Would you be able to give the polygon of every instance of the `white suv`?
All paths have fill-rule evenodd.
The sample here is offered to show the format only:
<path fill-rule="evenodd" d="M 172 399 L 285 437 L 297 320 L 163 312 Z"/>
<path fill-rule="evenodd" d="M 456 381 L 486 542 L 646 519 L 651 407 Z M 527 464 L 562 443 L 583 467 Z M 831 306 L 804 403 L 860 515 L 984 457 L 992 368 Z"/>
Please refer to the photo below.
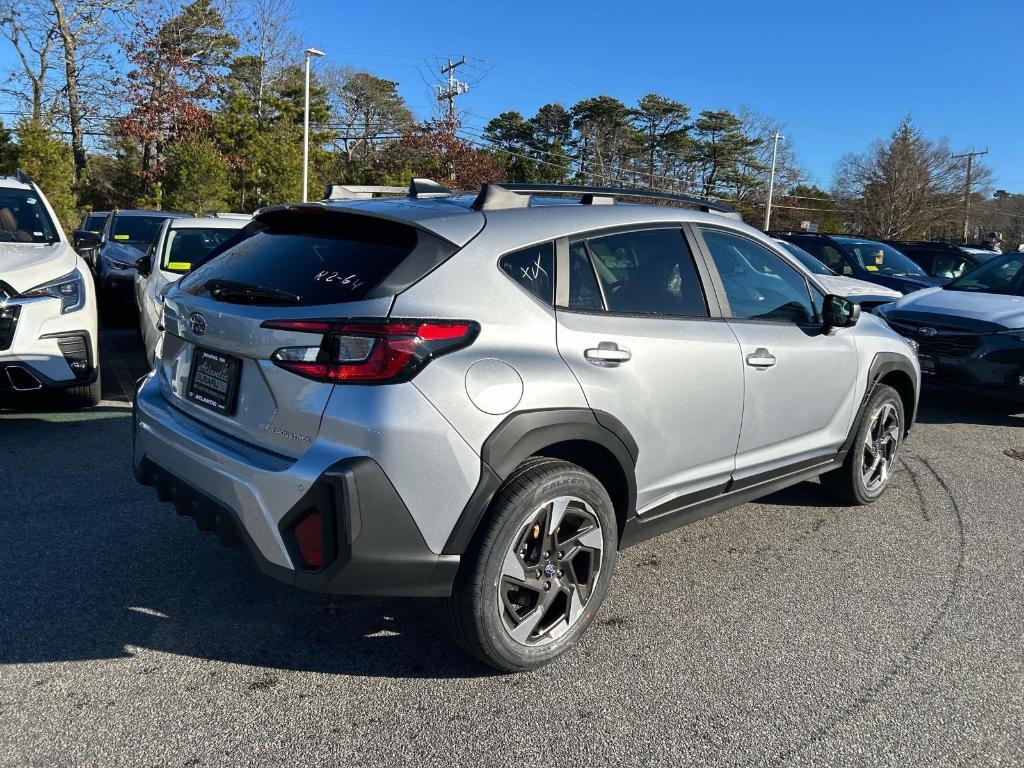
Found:
<path fill-rule="evenodd" d="M 72 248 L 45 196 L 24 172 L 18 170 L 16 177 L 0 177 L 0 394 L 36 392 L 46 389 L 61 390 L 74 405 L 94 406 L 100 400 L 100 385 L 96 301 L 93 280 L 88 266 Z"/>

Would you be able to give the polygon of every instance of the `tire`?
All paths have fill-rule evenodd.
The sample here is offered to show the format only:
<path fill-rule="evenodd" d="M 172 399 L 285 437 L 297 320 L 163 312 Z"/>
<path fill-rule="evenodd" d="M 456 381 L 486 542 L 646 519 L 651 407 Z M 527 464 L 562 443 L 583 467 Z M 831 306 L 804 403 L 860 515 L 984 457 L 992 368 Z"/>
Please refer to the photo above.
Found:
<path fill-rule="evenodd" d="M 860 422 L 857 426 L 854 442 L 841 467 L 821 476 L 822 485 L 832 495 L 849 505 L 864 505 L 872 503 L 882 495 L 891 480 L 892 470 L 902 444 L 905 431 L 905 416 L 902 401 L 896 391 L 889 386 L 879 384 L 874 388 Z M 869 474 L 867 467 L 874 467 Z"/>
<path fill-rule="evenodd" d="M 95 381 L 87 385 L 74 386 L 67 388 L 64 392 L 65 401 L 73 408 L 84 408 L 95 407 L 100 403 L 102 387 L 101 376 L 101 372 L 97 370 Z"/>
<path fill-rule="evenodd" d="M 617 530 L 615 511 L 606 490 L 594 476 L 573 464 L 560 460 L 535 456 L 518 467 L 500 487 L 485 518 L 465 555 L 448 604 L 448 619 L 457 642 L 472 656 L 502 672 L 522 672 L 548 664 L 571 647 L 592 621 L 606 595 L 616 560 Z"/>

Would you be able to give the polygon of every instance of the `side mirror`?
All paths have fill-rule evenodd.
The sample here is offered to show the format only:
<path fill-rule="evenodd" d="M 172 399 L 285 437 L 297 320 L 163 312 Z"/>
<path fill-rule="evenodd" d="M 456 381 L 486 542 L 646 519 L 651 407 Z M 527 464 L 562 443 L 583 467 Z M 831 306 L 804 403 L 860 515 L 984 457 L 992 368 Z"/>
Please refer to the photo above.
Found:
<path fill-rule="evenodd" d="M 822 312 L 824 326 L 826 330 L 851 327 L 858 322 L 861 312 L 861 307 L 845 297 L 831 294 L 825 297 Z"/>
<path fill-rule="evenodd" d="M 146 254 L 135 261 L 135 267 L 139 275 L 143 277 L 148 277 L 151 272 L 150 254 Z"/>
<path fill-rule="evenodd" d="M 73 246 L 77 249 L 88 248 L 94 248 L 100 246 L 100 237 L 99 233 L 80 229 L 74 231 L 72 237 Z"/>

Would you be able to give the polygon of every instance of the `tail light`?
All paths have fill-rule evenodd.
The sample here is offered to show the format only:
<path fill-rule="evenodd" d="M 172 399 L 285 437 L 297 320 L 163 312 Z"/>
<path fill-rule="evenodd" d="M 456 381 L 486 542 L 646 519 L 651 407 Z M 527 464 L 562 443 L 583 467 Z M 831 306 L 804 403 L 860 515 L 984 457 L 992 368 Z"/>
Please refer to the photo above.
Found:
<path fill-rule="evenodd" d="M 276 350 L 270 360 L 277 366 L 307 378 L 328 383 L 384 384 L 408 381 L 434 358 L 470 345 L 479 331 L 478 323 L 470 321 L 433 320 L 402 320 L 387 321 L 367 320 L 279 320 L 263 322 L 262 327 L 270 329 L 323 335 L 319 346 L 284 347 Z"/>

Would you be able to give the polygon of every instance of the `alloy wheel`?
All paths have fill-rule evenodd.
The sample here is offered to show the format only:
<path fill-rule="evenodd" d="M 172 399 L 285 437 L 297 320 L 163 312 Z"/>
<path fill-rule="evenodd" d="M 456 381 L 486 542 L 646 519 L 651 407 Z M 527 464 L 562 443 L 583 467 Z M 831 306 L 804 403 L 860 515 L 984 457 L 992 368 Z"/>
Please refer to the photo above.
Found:
<path fill-rule="evenodd" d="M 563 496 L 545 503 L 531 513 L 518 530 L 504 558 L 498 581 L 498 607 L 504 627 L 513 640 L 524 645 L 537 646 L 555 641 L 575 625 L 584 614 L 596 584 L 602 563 L 604 540 L 600 521 L 591 506 L 577 497 Z"/>
<path fill-rule="evenodd" d="M 898 411 L 890 401 L 882 405 L 872 418 L 863 445 L 862 474 L 865 489 L 873 494 L 886 485 L 889 480 L 899 445 L 901 430 Z"/>

